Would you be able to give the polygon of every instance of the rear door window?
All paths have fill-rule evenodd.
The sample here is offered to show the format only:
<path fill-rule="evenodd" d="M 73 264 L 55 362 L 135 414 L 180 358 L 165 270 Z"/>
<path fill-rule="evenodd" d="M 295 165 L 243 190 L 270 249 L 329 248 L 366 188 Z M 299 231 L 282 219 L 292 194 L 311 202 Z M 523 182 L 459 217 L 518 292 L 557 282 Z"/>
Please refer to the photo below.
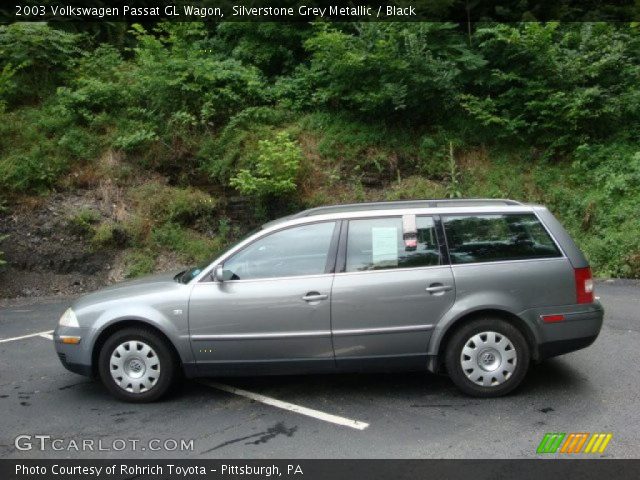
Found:
<path fill-rule="evenodd" d="M 454 264 L 561 257 L 561 253 L 547 231 L 534 214 L 490 214 L 484 215 L 443 216 L 443 222 L 448 244 L 451 261 Z"/>
<path fill-rule="evenodd" d="M 424 216 L 417 216 L 415 224 L 417 228 L 417 241 L 409 244 L 404 237 L 402 217 L 392 217 L 352 220 L 349 223 L 347 242 L 346 271 L 350 272 L 431 266 L 440 264 L 440 253 L 433 218 Z"/>

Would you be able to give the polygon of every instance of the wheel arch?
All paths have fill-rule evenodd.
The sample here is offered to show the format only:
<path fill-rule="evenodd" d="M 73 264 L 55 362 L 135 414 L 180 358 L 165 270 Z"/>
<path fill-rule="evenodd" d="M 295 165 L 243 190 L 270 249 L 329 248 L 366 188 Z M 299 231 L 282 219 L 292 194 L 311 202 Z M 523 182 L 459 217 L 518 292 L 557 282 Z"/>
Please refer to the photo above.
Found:
<path fill-rule="evenodd" d="M 155 325 L 140 319 L 123 319 L 108 325 L 100 332 L 93 345 L 91 353 L 91 361 L 92 373 L 94 377 L 98 377 L 98 360 L 101 348 L 111 335 L 120 330 L 133 327 L 143 328 L 157 334 L 166 344 L 179 363 L 180 370 L 184 370 L 184 363 L 176 347 L 167 334 Z"/>
<path fill-rule="evenodd" d="M 450 324 L 440 338 L 437 353 L 434 364 L 432 364 L 430 369 L 436 372 L 440 370 L 442 366 L 446 347 L 454 333 L 465 325 L 474 320 L 479 318 L 488 317 L 498 318 L 507 322 L 520 331 L 523 335 L 528 344 L 532 359 L 537 362 L 539 355 L 536 338 L 532 329 L 523 318 L 509 311 L 495 308 L 488 308 L 466 313 L 458 318 Z"/>

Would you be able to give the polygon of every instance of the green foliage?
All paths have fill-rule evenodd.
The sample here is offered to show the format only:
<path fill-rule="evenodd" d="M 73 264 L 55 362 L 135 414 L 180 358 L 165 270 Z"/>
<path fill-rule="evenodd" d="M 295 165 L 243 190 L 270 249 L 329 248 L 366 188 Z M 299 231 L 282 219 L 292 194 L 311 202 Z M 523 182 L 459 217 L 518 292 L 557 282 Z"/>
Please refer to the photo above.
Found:
<path fill-rule="evenodd" d="M 9 63 L 4 65 L 0 71 L 0 114 L 3 113 L 7 105 L 7 100 L 13 96 L 17 88 L 17 84 L 14 77 L 19 68 L 13 66 Z"/>
<path fill-rule="evenodd" d="M 261 106 L 247 108 L 234 115 L 222 130 L 218 136 L 209 136 L 204 138 L 198 153 L 198 157 L 206 172 L 212 177 L 219 181 L 226 183 L 241 164 L 246 163 L 246 159 L 255 157 L 259 139 L 267 138 L 274 135 L 277 128 L 290 119 L 290 113 L 276 108 Z"/>
<path fill-rule="evenodd" d="M 153 242 L 158 246 L 167 248 L 179 254 L 183 260 L 191 263 L 200 264 L 215 257 L 220 252 L 223 245 L 220 239 L 216 237 L 211 238 L 201 234 L 193 230 L 181 228 L 180 226 L 169 222 L 153 229 L 151 237 Z"/>
<path fill-rule="evenodd" d="M 198 222 L 207 222 L 215 212 L 216 203 L 213 198 L 200 190 L 190 187 L 183 188 L 173 187 L 156 182 L 148 182 L 132 190 L 131 196 L 137 206 L 137 212 L 155 223 L 165 223 L 170 222 L 185 226 Z"/>
<path fill-rule="evenodd" d="M 32 103 L 34 99 L 40 99 L 49 94 L 58 83 L 64 80 L 69 72 L 73 69 L 76 59 L 82 54 L 81 43 L 85 39 L 83 35 L 69 33 L 52 28 L 44 23 L 28 22 L 30 23 L 16 23 L 0 27 L 0 87 L 0 101 L 14 104 L 25 102 Z"/>
<path fill-rule="evenodd" d="M 445 188 L 439 183 L 429 180 L 417 175 L 415 175 L 403 179 L 399 182 L 393 183 L 385 193 L 384 200 L 394 201 L 395 200 L 411 200 L 420 199 L 443 198 L 446 193 Z"/>
<path fill-rule="evenodd" d="M 220 45 L 219 50 L 246 64 L 252 64 L 259 68 L 262 72 L 271 77 L 292 72 L 295 68 L 304 58 L 303 42 L 310 34 L 309 24 L 303 23 L 295 23 L 291 24 L 264 22 L 223 22 L 218 25 L 217 34 Z"/>
<path fill-rule="evenodd" d="M 302 127 L 318 137 L 317 152 L 331 167 L 337 170 L 334 176 L 339 179 L 340 175 L 357 176 L 379 176 L 397 179 L 399 173 L 403 170 L 414 170 L 419 161 L 416 149 L 416 131 L 396 125 L 372 124 L 361 119 L 344 114 L 314 113 L 300 120 Z"/>
<path fill-rule="evenodd" d="M 169 116 L 175 112 L 183 111 L 193 114 L 202 125 L 226 120 L 234 113 L 263 97 L 264 87 L 259 70 L 251 66 L 246 66 L 234 59 L 227 59 L 204 53 L 198 47 L 205 37 L 205 30 L 194 27 L 185 33 L 183 26 L 172 24 L 163 24 L 158 27 L 165 38 L 150 34 L 141 27 L 134 24 L 138 45 L 134 50 L 136 57 L 135 64 L 137 68 L 127 72 L 125 76 L 129 86 L 128 91 L 135 103 L 155 115 Z"/>
<path fill-rule="evenodd" d="M 133 151 L 146 145 L 158 139 L 158 135 L 154 132 L 143 127 L 139 130 L 136 130 L 128 134 L 123 135 L 116 138 L 113 143 L 114 147 L 128 152 Z"/>
<path fill-rule="evenodd" d="M 131 50 L 132 60 L 126 60 L 112 46 L 104 45 L 84 57 L 76 69 L 76 76 L 64 87 L 59 89 L 55 102 L 60 115 L 91 130 L 93 135 L 104 136 L 109 145 L 141 160 L 143 165 L 164 172 L 174 169 L 175 164 L 191 157 L 198 150 L 210 131 L 221 127 L 235 114 L 246 108 L 264 103 L 269 97 L 261 72 L 254 66 L 242 64 L 239 60 L 209 53 L 200 47 L 207 46 L 207 31 L 197 24 L 160 24 L 152 33 L 137 25 L 133 25 L 132 33 L 137 45 Z"/>
<path fill-rule="evenodd" d="M 77 126 L 69 126 L 67 120 L 58 116 L 56 110 L 49 104 L 39 107 L 30 107 L 0 114 L 0 189 L 8 196 L 18 193 L 44 192 L 61 179 L 73 166 L 95 158 L 102 149 L 101 142 L 87 131 Z"/>
<path fill-rule="evenodd" d="M 131 276 L 155 269 L 156 256 L 169 249 L 185 261 L 208 258 L 236 228 L 217 216 L 216 203 L 205 191 L 222 196 L 232 187 L 251 198 L 254 222 L 290 211 L 300 205 L 364 200 L 470 196 L 509 197 L 548 204 L 571 231 L 601 275 L 640 276 L 639 174 L 638 131 L 640 124 L 640 37 L 637 25 L 625 23 L 543 23 L 533 22 L 475 24 L 469 33 L 463 25 L 419 22 L 278 24 L 165 22 L 146 29 L 139 25 L 92 29 L 95 39 L 40 23 L 20 23 L 0 27 L 0 193 L 9 200 L 69 187 L 85 171 L 85 185 L 115 184 L 124 193 L 126 208 L 119 222 L 81 211 L 68 223 L 97 249 L 127 246 L 134 250 L 126 260 Z"/>
<path fill-rule="evenodd" d="M 566 152 L 583 142 L 608 136 L 640 120 L 640 96 L 636 84 L 640 69 L 637 34 L 628 27 L 599 23 L 561 24 L 551 22 L 543 24 L 531 22 L 519 24 L 498 24 L 479 28 L 475 35 L 479 51 L 488 63 L 470 89 L 460 95 L 463 107 L 487 129 L 502 138 L 530 141 Z"/>
<path fill-rule="evenodd" d="M 89 234 L 93 231 L 95 225 L 100 221 L 101 217 L 99 213 L 92 209 L 88 208 L 82 208 L 68 220 L 68 228 L 72 233 L 85 236 Z"/>
<path fill-rule="evenodd" d="M 106 222 L 102 224 L 103 231 L 96 229 L 93 238 L 93 245 L 130 245 L 135 253 L 128 261 L 128 276 L 136 276 L 144 274 L 152 270 L 155 264 L 153 257 L 164 251 L 172 251 L 185 263 L 200 263 L 212 257 L 221 249 L 222 241 L 219 236 L 213 236 L 202 231 L 210 231 L 215 222 L 214 216 L 216 203 L 212 197 L 197 189 L 190 187 L 184 188 L 174 187 L 151 181 L 136 187 L 132 187 L 129 194 L 133 211 L 127 221 L 120 224 Z"/>
<path fill-rule="evenodd" d="M 570 197 L 570 204 L 573 214 L 567 220 L 589 258 L 599 269 L 600 273 L 608 276 L 640 278 L 640 204 L 636 193 L 640 190 L 640 150 L 636 144 L 618 142 L 611 144 L 586 144 L 579 147 L 576 152 L 576 158 L 571 169 L 571 185 L 575 188 Z M 580 187 L 588 182 L 593 186 L 587 190 Z"/>
<path fill-rule="evenodd" d="M 128 234 L 122 226 L 115 222 L 109 220 L 99 224 L 94 230 L 91 240 L 93 247 L 97 249 L 104 247 L 123 247 L 127 245 L 129 238 Z"/>
<path fill-rule="evenodd" d="M 296 179 L 300 166 L 302 154 L 300 147 L 286 132 L 279 132 L 273 140 L 266 139 L 258 142 L 257 159 L 251 169 L 242 169 L 231 179 L 230 184 L 244 194 L 262 197 L 269 196 L 279 196 L 293 192 L 296 188 Z"/>
<path fill-rule="evenodd" d="M 292 90 L 301 83 L 306 84 L 299 102 L 348 110 L 352 109 L 363 114 L 417 120 L 426 124 L 435 124 L 446 110 L 453 107 L 457 92 L 465 77 L 482 65 L 484 61 L 469 49 L 455 29 L 455 25 L 443 23 L 370 23 L 354 24 L 353 29 L 336 27 L 323 23 L 319 23 L 313 36 L 304 43 L 311 56 L 310 65 L 300 69 L 300 78 L 291 82 Z"/>
<path fill-rule="evenodd" d="M 129 278 L 133 278 L 152 273 L 155 266 L 155 253 L 149 250 L 133 250 L 128 252 L 127 253 L 125 259 L 125 276 Z"/>

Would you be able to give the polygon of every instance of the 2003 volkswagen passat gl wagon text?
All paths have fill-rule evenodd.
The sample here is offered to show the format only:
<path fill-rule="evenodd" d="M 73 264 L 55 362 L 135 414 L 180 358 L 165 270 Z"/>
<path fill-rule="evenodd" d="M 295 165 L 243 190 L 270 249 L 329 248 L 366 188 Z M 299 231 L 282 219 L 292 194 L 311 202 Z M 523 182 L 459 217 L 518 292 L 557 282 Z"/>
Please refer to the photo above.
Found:
<path fill-rule="evenodd" d="M 80 298 L 64 313 L 53 336 L 60 360 L 71 371 L 100 378 L 110 392 L 120 399 L 137 402 L 158 400 L 179 377 L 374 371 L 395 369 L 445 372 L 464 393 L 481 397 L 502 396 L 520 385 L 531 363 L 588 346 L 596 339 L 602 325 L 603 309 L 595 297 L 589 263 L 562 226 L 545 207 L 506 200 L 464 200 L 429 200 L 341 205 L 316 208 L 270 222 L 203 267 L 118 284 Z"/>

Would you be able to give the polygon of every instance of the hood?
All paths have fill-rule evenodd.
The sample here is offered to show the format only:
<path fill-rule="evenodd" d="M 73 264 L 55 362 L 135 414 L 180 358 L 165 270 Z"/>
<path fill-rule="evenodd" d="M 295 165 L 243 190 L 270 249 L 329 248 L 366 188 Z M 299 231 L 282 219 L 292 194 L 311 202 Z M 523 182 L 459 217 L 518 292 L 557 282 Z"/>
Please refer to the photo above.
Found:
<path fill-rule="evenodd" d="M 121 282 L 82 296 L 74 302 L 72 308 L 77 310 L 87 306 L 119 299 L 124 298 L 131 298 L 137 296 L 167 292 L 186 287 L 187 286 L 174 280 L 175 276 L 183 270 L 176 270 L 176 271 L 142 277 L 137 279 Z"/>
<path fill-rule="evenodd" d="M 160 283 L 175 282 L 174 278 L 176 275 L 185 270 L 176 270 L 176 271 L 160 273 L 160 274 L 149 275 L 131 280 L 119 282 L 96 291 L 96 293 L 100 292 L 104 292 L 127 288 L 138 285 L 151 285 Z"/>

